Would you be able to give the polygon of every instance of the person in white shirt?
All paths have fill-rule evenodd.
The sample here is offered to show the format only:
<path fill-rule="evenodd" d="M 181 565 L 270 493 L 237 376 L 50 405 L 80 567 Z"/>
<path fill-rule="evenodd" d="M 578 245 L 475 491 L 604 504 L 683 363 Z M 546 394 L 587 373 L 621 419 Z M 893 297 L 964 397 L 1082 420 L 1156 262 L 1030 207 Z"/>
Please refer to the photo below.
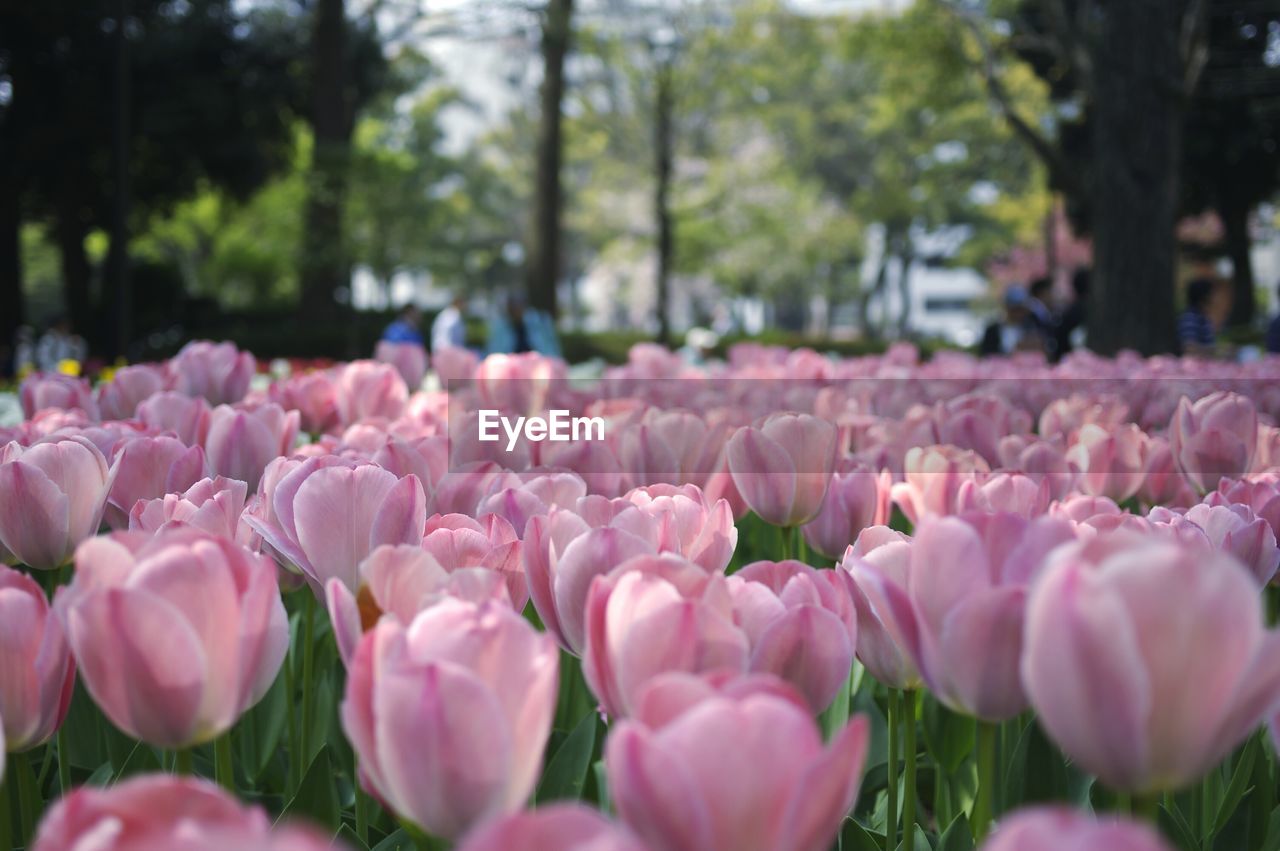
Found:
<path fill-rule="evenodd" d="M 466 341 L 466 332 L 462 309 L 465 305 L 466 299 L 458 293 L 453 299 L 449 305 L 439 312 L 432 323 L 431 334 L 431 346 L 432 352 L 437 352 L 446 347 L 464 348 Z"/>

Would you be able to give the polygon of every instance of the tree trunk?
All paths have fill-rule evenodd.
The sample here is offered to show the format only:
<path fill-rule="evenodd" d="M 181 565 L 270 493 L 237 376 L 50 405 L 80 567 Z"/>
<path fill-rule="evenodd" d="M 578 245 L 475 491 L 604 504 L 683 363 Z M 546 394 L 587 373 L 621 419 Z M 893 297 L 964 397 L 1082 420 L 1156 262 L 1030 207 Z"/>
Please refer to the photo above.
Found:
<path fill-rule="evenodd" d="M 908 236 L 904 241 L 904 246 L 899 256 L 900 268 L 898 283 L 899 297 L 902 303 L 898 319 L 897 332 L 898 339 L 905 339 L 908 335 L 910 330 L 911 308 L 911 271 L 916 259 L 910 246 L 910 240 Z"/>
<path fill-rule="evenodd" d="M 884 244 L 879 261 L 876 275 L 870 288 L 863 289 L 859 295 L 858 302 L 859 324 L 863 335 L 867 340 L 881 340 L 883 328 L 871 325 L 869 313 L 871 300 L 878 294 L 883 294 L 887 285 L 889 264 L 892 258 L 892 245 L 897 238 L 886 232 L 884 239 Z"/>
<path fill-rule="evenodd" d="M 1224 225 L 1224 235 L 1227 251 L 1233 266 L 1231 309 L 1225 325 L 1229 327 L 1250 327 L 1255 319 L 1256 304 L 1255 281 L 1250 252 L 1251 243 L 1248 225 L 1250 210 L 1242 204 L 1228 202 L 1223 204 L 1219 212 Z"/>
<path fill-rule="evenodd" d="M 1094 52 L 1093 113 L 1093 202 L 1095 267 L 1089 319 L 1089 347 L 1107 356 L 1125 348 L 1148 355 L 1175 350 L 1177 344 L 1174 307 L 1175 225 L 1179 188 L 1179 166 L 1182 130 L 1181 71 L 1176 38 L 1181 17 L 1173 0 L 1127 0 L 1106 5 Z"/>
<path fill-rule="evenodd" d="M 669 198 L 673 164 L 672 103 L 672 68 L 670 60 L 662 60 L 658 65 L 655 113 L 655 185 L 654 205 L 657 245 L 656 305 L 658 325 L 658 343 L 668 344 L 670 340 L 669 291 L 669 278 L 673 252 L 673 229 Z"/>
<path fill-rule="evenodd" d="M 20 238 L 21 226 L 20 194 L 15 180 L 8 178 L 0 187 L 0 350 L 7 350 L 14 341 L 16 331 L 26 320 L 22 281 L 21 246 Z M 2 364 L 0 368 L 0 374 L 4 373 L 8 364 Z M 9 350 L 10 359 L 13 353 Z"/>
<path fill-rule="evenodd" d="M 103 352 L 109 360 L 127 356 L 132 336 L 133 305 L 129 254 L 130 176 L 130 84 L 128 42 L 123 24 L 129 17 L 129 0 L 117 0 L 117 24 L 112 33 L 114 60 L 113 92 L 112 163 L 113 179 L 109 246 L 106 261 L 102 305 L 105 320 Z"/>
<path fill-rule="evenodd" d="M 80 213 L 80 208 L 71 187 L 66 187 L 59 201 L 55 226 L 56 240 L 60 254 L 63 289 L 63 299 L 67 316 L 75 333 L 88 338 L 95 337 L 98 329 L 93 327 L 95 314 L 90 291 L 91 267 L 85 247 L 88 228 Z"/>
<path fill-rule="evenodd" d="M 348 72 L 346 54 L 346 20 L 344 0 L 316 0 L 312 33 L 312 99 L 311 122 L 314 138 L 313 155 L 305 214 L 303 254 L 301 261 L 301 314 L 305 321 L 333 322 L 340 313 L 335 296 L 339 288 L 350 286 L 350 264 L 344 239 L 343 216 L 350 149 L 352 120 L 348 89 Z"/>
<path fill-rule="evenodd" d="M 542 35 L 544 75 L 540 91 L 541 116 L 538 142 L 530 243 L 526 262 L 526 290 L 529 303 L 554 318 L 558 315 L 557 288 L 560 271 L 562 192 L 561 180 L 562 144 L 562 103 L 564 88 L 564 64 L 570 45 L 573 0 L 549 0 Z"/>

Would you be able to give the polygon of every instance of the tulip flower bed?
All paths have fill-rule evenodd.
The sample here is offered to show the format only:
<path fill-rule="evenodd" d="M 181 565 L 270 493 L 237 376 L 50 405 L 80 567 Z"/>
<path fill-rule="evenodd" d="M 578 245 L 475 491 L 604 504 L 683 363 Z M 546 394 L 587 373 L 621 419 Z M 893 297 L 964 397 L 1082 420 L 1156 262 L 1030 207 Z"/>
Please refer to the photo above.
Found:
<path fill-rule="evenodd" d="M 1075 354 L 1059 365 L 942 354 L 923 364 L 908 346 L 853 360 L 742 344 L 722 364 L 693 368 L 659 346 L 635 346 L 627 364 L 587 378 L 537 354 L 476 359 L 464 351 L 439 352 L 429 372 L 420 351 L 381 347 L 377 358 L 270 378 L 230 344 L 193 343 L 167 363 L 126 366 L 97 388 L 68 375 L 30 376 L 19 389 L 24 420 L 0 432 L 0 557 L 0 650 L 0 849 L 398 849 L 657 851 L 1077 851 L 1280 850 L 1280 769 L 1270 728 L 1280 734 L 1280 547 L 1280 359 L 1245 366 Z M 570 415 L 588 428 L 563 441 L 544 426 Z M 511 435 L 485 436 L 501 420 Z"/>

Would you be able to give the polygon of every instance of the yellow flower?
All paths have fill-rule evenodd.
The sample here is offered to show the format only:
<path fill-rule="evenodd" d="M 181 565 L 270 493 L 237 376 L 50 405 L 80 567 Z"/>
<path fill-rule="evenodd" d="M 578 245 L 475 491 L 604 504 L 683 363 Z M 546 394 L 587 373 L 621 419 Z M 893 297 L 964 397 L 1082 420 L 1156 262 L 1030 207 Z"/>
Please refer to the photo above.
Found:
<path fill-rule="evenodd" d="M 74 377 L 79 377 L 81 373 L 81 364 L 77 361 L 73 359 L 62 359 L 57 365 L 57 371 L 63 374 Z"/>

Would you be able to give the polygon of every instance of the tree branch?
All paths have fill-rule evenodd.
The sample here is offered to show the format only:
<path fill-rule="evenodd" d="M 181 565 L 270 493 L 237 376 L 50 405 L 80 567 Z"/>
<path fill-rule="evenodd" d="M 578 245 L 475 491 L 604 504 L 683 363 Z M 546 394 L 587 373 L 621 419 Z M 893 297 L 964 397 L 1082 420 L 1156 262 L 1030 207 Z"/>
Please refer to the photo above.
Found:
<path fill-rule="evenodd" d="M 1075 179 L 1070 173 L 1058 148 L 1028 120 L 1018 113 L 1001 79 L 996 66 L 995 50 L 981 24 L 967 11 L 951 0 L 940 0 L 943 7 L 953 14 L 972 34 L 982 54 L 979 69 L 990 97 L 1015 133 L 1022 139 L 1042 161 L 1049 171 L 1051 182 L 1071 194 L 1075 188 Z"/>

